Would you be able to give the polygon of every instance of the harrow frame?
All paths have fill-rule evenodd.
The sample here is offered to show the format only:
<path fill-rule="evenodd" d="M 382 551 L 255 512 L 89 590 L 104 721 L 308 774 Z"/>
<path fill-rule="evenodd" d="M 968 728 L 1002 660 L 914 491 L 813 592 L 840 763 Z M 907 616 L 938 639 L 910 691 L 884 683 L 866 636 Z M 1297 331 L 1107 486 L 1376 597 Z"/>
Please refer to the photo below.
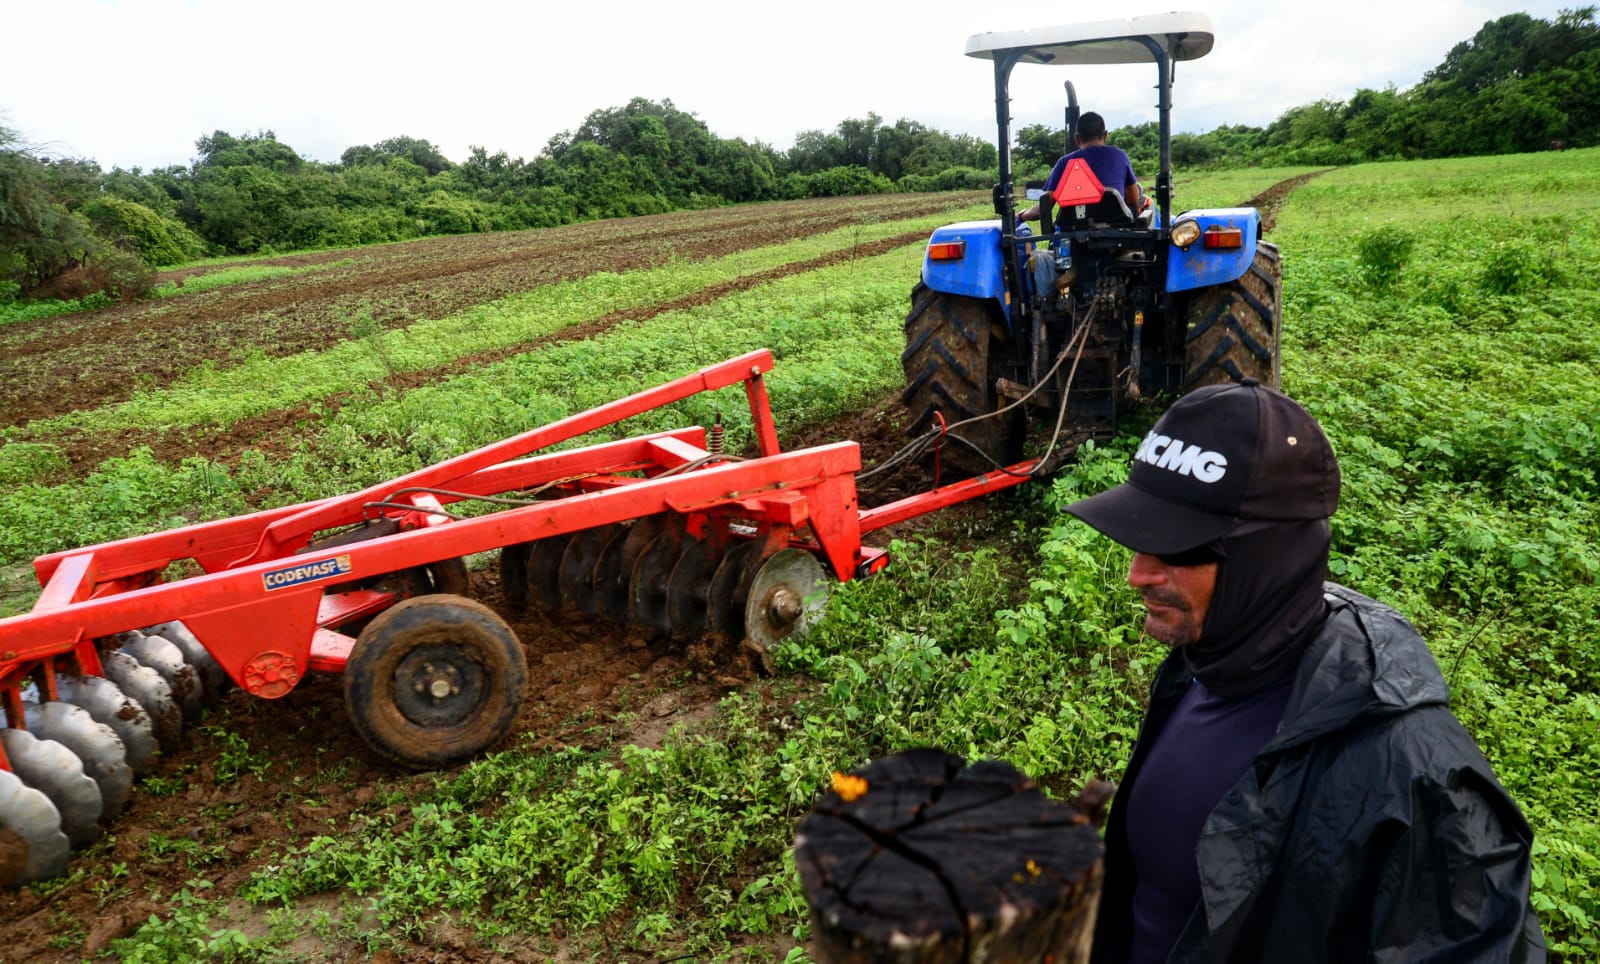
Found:
<path fill-rule="evenodd" d="M 861 545 L 862 534 L 971 498 L 1028 481 L 1032 460 L 864 511 L 858 506 L 855 474 L 862 467 L 858 443 L 847 441 L 781 452 L 763 376 L 774 367 L 771 351 L 759 350 L 354 493 L 42 556 L 33 564 L 43 589 L 31 612 L 0 620 L 0 709 L 9 728 L 27 729 L 23 690 L 32 683 L 40 703 L 58 700 L 58 677 L 102 676 L 105 639 L 159 624 L 182 623 L 231 681 L 258 698 L 282 698 L 310 672 L 342 673 L 358 640 L 343 629 L 361 625 L 403 601 L 406 593 L 373 587 L 381 577 L 598 527 L 670 513 L 692 537 L 717 526 L 715 539 L 726 542 L 736 521 L 740 539 L 766 540 L 765 552 L 798 548 L 810 553 L 840 582 L 875 572 L 889 561 L 886 552 Z M 706 428 L 694 426 L 543 454 L 539 451 L 696 394 L 743 384 L 749 405 L 758 455 L 730 460 L 709 448 Z M 458 516 L 445 508 L 456 502 L 531 492 L 540 497 L 476 516 Z M 173 565 L 200 572 L 168 580 Z M 0 772 L 14 769 L 0 743 Z"/>

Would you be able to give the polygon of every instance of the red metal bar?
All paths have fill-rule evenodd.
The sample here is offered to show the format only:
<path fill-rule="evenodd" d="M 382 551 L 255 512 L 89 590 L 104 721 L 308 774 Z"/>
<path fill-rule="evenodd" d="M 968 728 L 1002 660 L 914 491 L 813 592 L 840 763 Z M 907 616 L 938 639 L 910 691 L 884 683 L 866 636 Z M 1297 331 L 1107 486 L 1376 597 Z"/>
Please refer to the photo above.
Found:
<path fill-rule="evenodd" d="M 758 451 L 763 457 L 777 454 L 780 450 L 772 415 L 769 399 L 761 373 L 752 367 L 746 386 L 747 397 L 752 411 Z"/>
<path fill-rule="evenodd" d="M 78 552 L 65 558 L 60 566 L 55 569 L 33 607 L 35 611 L 45 611 L 64 608 L 91 595 L 97 578 L 96 554 L 91 550 Z"/>
<path fill-rule="evenodd" d="M 479 470 L 706 391 L 718 389 L 760 376 L 774 365 L 770 351 L 763 349 L 701 370 L 697 373 L 575 415 L 349 495 L 326 500 L 299 513 L 270 523 L 253 553 L 239 560 L 239 564 L 261 561 L 280 553 L 284 547 L 302 544 L 315 532 L 330 527 L 365 503 L 382 500 L 399 488 L 441 486 Z M 758 425 L 758 436 L 765 429 Z M 770 411 L 766 420 L 770 429 Z"/>
<path fill-rule="evenodd" d="M 994 471 L 860 512 L 860 532 L 864 534 L 977 497 L 1016 486 L 1031 480 L 1030 472 L 1038 464 L 1038 460 L 1028 460 L 1009 467 L 1004 471 Z"/>
<path fill-rule="evenodd" d="M 326 500 L 318 500 L 116 541 L 38 557 L 33 564 L 42 586 L 51 582 L 57 568 L 71 557 L 93 555 L 99 581 L 134 574 L 159 571 L 175 560 L 193 558 L 208 572 L 218 571 L 256 545 L 266 527 L 273 522 L 324 504 Z M 621 472 L 653 465 L 653 442 L 666 436 L 704 445 L 704 428 L 691 427 L 522 460 L 484 469 L 456 481 L 448 488 L 473 495 L 492 495 L 584 473 L 598 471 Z M 363 513 L 359 509 L 334 525 L 346 525 L 361 521 Z M 458 497 L 442 496 L 440 502 L 447 504 L 459 501 Z"/>

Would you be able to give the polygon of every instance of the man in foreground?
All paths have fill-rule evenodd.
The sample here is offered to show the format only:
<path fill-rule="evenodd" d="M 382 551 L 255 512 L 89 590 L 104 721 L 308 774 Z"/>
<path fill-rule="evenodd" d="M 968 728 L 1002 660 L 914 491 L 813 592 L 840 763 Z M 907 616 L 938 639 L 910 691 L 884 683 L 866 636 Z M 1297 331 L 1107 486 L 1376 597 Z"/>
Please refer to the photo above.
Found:
<path fill-rule="evenodd" d="M 1247 379 L 1245 384 L 1203 387 L 1175 402 L 1139 447 L 1127 482 L 1066 509 L 1135 553 L 1127 578 L 1147 604 L 1145 632 L 1174 648 L 1157 672 L 1146 717 L 1107 824 L 1105 877 L 1094 946 L 1094 962 L 1227 961 L 1543 961 L 1544 940 L 1529 901 L 1531 831 L 1474 742 L 1447 707 L 1447 686 L 1423 639 L 1395 610 L 1324 580 L 1341 476 L 1332 449 L 1317 423 L 1290 398 Z"/>

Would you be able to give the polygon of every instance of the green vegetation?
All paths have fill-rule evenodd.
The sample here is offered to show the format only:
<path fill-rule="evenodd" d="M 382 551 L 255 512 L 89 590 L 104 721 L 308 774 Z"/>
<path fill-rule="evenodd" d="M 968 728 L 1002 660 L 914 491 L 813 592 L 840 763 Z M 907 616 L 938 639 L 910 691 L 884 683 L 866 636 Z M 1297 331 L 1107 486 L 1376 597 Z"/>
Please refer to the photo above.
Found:
<path fill-rule="evenodd" d="M 1278 241 L 1298 255 L 1286 277 L 1286 384 L 1328 427 L 1344 464 L 1346 500 L 1334 522 L 1337 578 L 1395 605 L 1423 630 L 1448 675 L 1459 713 L 1525 811 L 1539 838 L 1535 903 L 1560 948 L 1574 960 L 1600 956 L 1600 809 L 1599 656 L 1593 643 L 1600 577 L 1600 333 L 1583 321 L 1600 311 L 1600 243 L 1582 227 L 1600 211 L 1595 150 L 1528 157 L 1513 167 L 1482 159 L 1352 168 L 1319 178 L 1299 191 L 1280 219 Z"/>
<path fill-rule="evenodd" d="M 734 691 L 707 721 L 670 732 L 658 748 L 616 745 L 552 748 L 530 736 L 456 771 L 381 790 L 348 820 L 269 858 L 237 894 L 208 893 L 202 879 L 177 890 L 159 915 L 109 948 L 122 959 L 293 960 L 308 933 L 370 951 L 424 941 L 446 921 L 493 951 L 503 948 L 615 960 L 687 956 L 800 961 L 807 924 L 789 852 L 796 821 L 832 772 L 918 743 L 1010 760 L 1059 795 L 1122 770 L 1161 646 L 1141 636 L 1138 598 L 1122 581 L 1128 554 L 1060 514 L 1061 505 L 1120 481 L 1144 423 L 1137 419 L 1111 444 L 1084 448 L 1073 471 L 991 502 L 980 537 L 949 529 L 891 546 L 895 562 L 880 576 L 839 586 L 817 631 L 777 651 L 779 677 Z M 1450 680 L 1456 707 L 1538 834 L 1534 899 L 1558 959 L 1600 959 L 1600 658 L 1593 642 L 1600 605 L 1600 329 L 1600 242 L 1586 228 L 1600 213 L 1599 149 L 1510 158 L 1371 164 L 1330 172 L 1306 182 L 1283 207 L 1273 239 L 1285 250 L 1285 386 L 1323 421 L 1342 460 L 1346 489 L 1335 523 L 1335 579 L 1394 605 L 1422 630 Z M 361 387 L 376 374 L 409 364 L 408 339 L 469 340 L 461 353 L 504 342 L 496 330 L 533 332 L 628 305 L 657 303 L 841 246 L 840 238 L 564 283 L 406 332 L 384 332 L 353 318 L 347 346 L 250 372 L 315 404 L 320 392 L 350 393 L 291 450 L 226 469 L 197 456 L 172 466 L 138 450 L 69 485 L 46 484 L 63 464 L 49 441 L 9 441 L 0 451 L 0 557 L 16 563 L 34 552 L 342 491 L 425 464 L 764 344 L 780 356 L 768 383 L 782 434 L 865 408 L 898 388 L 900 323 L 920 252 L 916 245 L 772 281 L 698 306 L 618 325 L 589 340 L 547 344 L 406 393 Z M 177 387 L 73 423 L 73 428 L 227 421 L 217 397 L 250 394 L 234 370 L 204 370 Z M 216 753 L 215 784 L 228 787 L 281 770 L 232 725 L 200 728 Z M 1184 178 L 1177 188 L 1183 206 L 1233 204 L 1302 169 Z M 620 425 L 627 435 L 727 415 L 735 447 L 747 436 L 738 391 Z M 139 855 L 210 873 L 219 841 L 153 834 Z M 186 792 L 183 771 L 141 783 L 139 792 Z M 337 369 L 346 377 L 310 392 L 298 387 Z M 890 238 L 909 228 L 902 221 L 859 230 Z M 346 901 L 336 922 L 318 894 Z"/>

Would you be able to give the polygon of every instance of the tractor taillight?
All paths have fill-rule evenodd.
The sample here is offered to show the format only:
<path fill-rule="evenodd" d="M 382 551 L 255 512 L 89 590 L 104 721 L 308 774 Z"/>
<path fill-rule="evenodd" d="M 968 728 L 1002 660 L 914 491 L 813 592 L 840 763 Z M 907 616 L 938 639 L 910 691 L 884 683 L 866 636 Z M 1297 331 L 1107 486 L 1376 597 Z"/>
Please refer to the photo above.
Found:
<path fill-rule="evenodd" d="M 1238 228 L 1213 226 L 1207 229 L 1204 234 L 1203 247 L 1207 249 L 1238 249 L 1242 247 L 1243 237 L 1242 230 Z"/>
<path fill-rule="evenodd" d="M 928 250 L 928 258 L 934 261 L 957 260 L 964 257 L 965 243 L 964 239 L 955 241 L 930 243 Z"/>

